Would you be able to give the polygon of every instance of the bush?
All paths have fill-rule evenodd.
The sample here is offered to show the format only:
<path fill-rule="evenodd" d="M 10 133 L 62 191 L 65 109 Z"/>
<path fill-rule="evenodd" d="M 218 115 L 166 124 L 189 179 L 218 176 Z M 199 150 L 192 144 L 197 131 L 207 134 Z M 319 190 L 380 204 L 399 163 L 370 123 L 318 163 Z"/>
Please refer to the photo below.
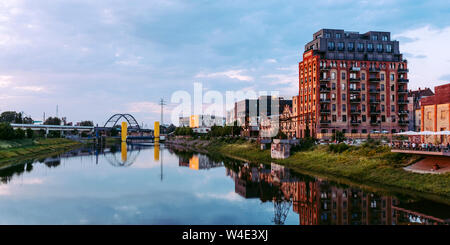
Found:
<path fill-rule="evenodd" d="M 292 152 L 304 151 L 309 150 L 314 147 L 315 143 L 315 139 L 310 137 L 306 138 L 304 138 L 300 139 L 300 141 L 299 145 L 294 145 L 296 146 L 291 147 L 291 152 L 294 153 Z"/>
<path fill-rule="evenodd" d="M 25 137 L 25 131 L 20 128 L 19 128 L 17 129 L 16 129 L 14 133 L 15 135 L 15 139 L 24 139 Z"/>
<path fill-rule="evenodd" d="M 30 139 L 34 137 L 34 131 L 29 128 L 26 129 L 26 134 L 27 138 L 31 138 Z"/>
<path fill-rule="evenodd" d="M 331 144 L 328 146 L 328 150 L 331 152 L 337 153 L 341 153 L 349 149 L 350 147 L 350 146 L 344 143 L 340 143 L 338 144 Z"/>
<path fill-rule="evenodd" d="M 0 139 L 7 140 L 11 140 L 15 138 L 15 134 L 14 130 L 9 123 L 0 123 Z"/>

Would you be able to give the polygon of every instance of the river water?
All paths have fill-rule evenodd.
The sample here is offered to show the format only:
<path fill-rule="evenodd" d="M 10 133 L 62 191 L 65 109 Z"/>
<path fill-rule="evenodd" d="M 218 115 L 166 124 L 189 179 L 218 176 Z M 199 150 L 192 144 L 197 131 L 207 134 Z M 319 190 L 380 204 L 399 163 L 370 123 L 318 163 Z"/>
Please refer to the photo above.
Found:
<path fill-rule="evenodd" d="M 346 224 L 362 225 L 367 224 L 448 224 L 450 217 L 450 206 L 435 202 L 415 199 L 404 195 L 381 194 L 346 185 L 331 182 L 311 176 L 294 173 L 288 169 L 275 164 L 268 166 L 260 164 L 251 164 L 173 149 L 163 146 L 154 146 L 121 145 L 103 149 L 87 148 L 74 150 L 63 154 L 18 165 L 0 171 L 0 224 L 216 224 L 285 224 L 289 225 Z"/>

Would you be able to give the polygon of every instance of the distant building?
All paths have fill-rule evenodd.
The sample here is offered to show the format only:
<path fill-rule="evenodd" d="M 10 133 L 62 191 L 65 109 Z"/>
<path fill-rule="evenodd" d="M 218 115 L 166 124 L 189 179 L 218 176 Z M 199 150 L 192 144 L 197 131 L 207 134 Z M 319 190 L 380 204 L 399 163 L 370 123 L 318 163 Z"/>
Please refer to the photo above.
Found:
<path fill-rule="evenodd" d="M 435 95 L 426 97 L 420 99 L 420 105 L 421 131 L 431 131 L 435 132 L 440 131 L 446 131 L 450 130 L 450 83 L 448 84 L 435 87 Z M 442 136 L 424 136 L 424 141 L 430 143 L 441 142 L 445 144 L 449 143 L 448 137 Z"/>
<path fill-rule="evenodd" d="M 408 113 L 409 111 L 408 118 L 409 122 L 408 129 L 410 131 L 420 131 L 420 102 L 419 104 L 420 99 L 430 96 L 433 96 L 434 94 L 430 88 L 421 89 L 419 86 L 419 89 L 414 91 L 410 90 L 408 94 Z M 416 111 L 419 110 L 417 115 Z"/>
<path fill-rule="evenodd" d="M 179 120 L 179 125 L 181 126 L 195 128 L 209 128 L 213 126 L 224 126 L 225 124 L 225 119 L 226 118 L 213 115 L 192 115 L 188 117 L 180 117 Z"/>

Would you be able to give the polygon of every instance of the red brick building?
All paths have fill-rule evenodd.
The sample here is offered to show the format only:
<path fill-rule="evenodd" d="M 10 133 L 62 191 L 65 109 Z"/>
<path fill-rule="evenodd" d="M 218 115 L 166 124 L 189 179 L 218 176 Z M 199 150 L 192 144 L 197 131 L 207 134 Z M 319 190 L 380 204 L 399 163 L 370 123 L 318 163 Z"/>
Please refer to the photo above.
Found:
<path fill-rule="evenodd" d="M 387 136 L 392 133 L 406 131 L 408 127 L 408 94 L 407 61 L 403 60 L 398 41 L 390 41 L 390 32 L 369 32 L 362 34 L 342 30 L 322 29 L 313 35 L 314 39 L 306 45 L 302 60 L 299 64 L 299 92 L 297 137 L 304 137 L 308 134 L 317 138 L 330 138 L 336 130 L 343 131 L 348 137 L 366 137 L 370 133 L 374 134 L 383 133 Z"/>

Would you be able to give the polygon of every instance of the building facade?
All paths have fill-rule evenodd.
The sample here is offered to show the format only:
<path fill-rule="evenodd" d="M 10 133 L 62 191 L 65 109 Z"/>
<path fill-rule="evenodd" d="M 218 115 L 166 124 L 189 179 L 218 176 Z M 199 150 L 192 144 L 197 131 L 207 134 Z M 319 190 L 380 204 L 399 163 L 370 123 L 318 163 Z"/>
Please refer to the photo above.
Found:
<path fill-rule="evenodd" d="M 433 96 L 434 94 L 430 88 L 421 89 L 419 86 L 419 89 L 414 91 L 410 90 L 408 94 L 408 109 L 409 113 L 408 115 L 409 125 L 408 130 L 411 131 L 420 131 L 420 121 L 421 123 L 420 116 L 420 99 L 430 96 Z"/>
<path fill-rule="evenodd" d="M 179 125 L 182 127 L 200 128 L 216 126 L 224 126 L 225 124 L 225 118 L 223 117 L 212 115 L 192 115 L 188 117 L 180 117 L 179 120 Z"/>
<path fill-rule="evenodd" d="M 397 133 L 408 129 L 408 87 L 408 73 L 407 62 L 399 51 L 399 42 L 391 40 L 389 32 L 369 32 L 362 34 L 331 29 L 322 29 L 313 35 L 314 40 L 306 44 L 303 59 L 299 64 L 299 101 L 297 107 L 298 115 L 297 119 L 298 137 L 313 136 L 317 138 L 330 138 L 336 129 L 351 137 L 366 137 L 370 133 L 384 132 Z"/>
<path fill-rule="evenodd" d="M 435 95 L 423 98 L 420 101 L 420 107 L 419 112 L 421 124 L 421 131 L 431 131 L 435 132 L 442 131 L 450 131 L 450 83 L 448 84 L 435 87 Z M 444 136 L 424 136 L 424 141 L 428 143 L 443 143 L 445 144 L 450 143 L 448 137 Z"/>

